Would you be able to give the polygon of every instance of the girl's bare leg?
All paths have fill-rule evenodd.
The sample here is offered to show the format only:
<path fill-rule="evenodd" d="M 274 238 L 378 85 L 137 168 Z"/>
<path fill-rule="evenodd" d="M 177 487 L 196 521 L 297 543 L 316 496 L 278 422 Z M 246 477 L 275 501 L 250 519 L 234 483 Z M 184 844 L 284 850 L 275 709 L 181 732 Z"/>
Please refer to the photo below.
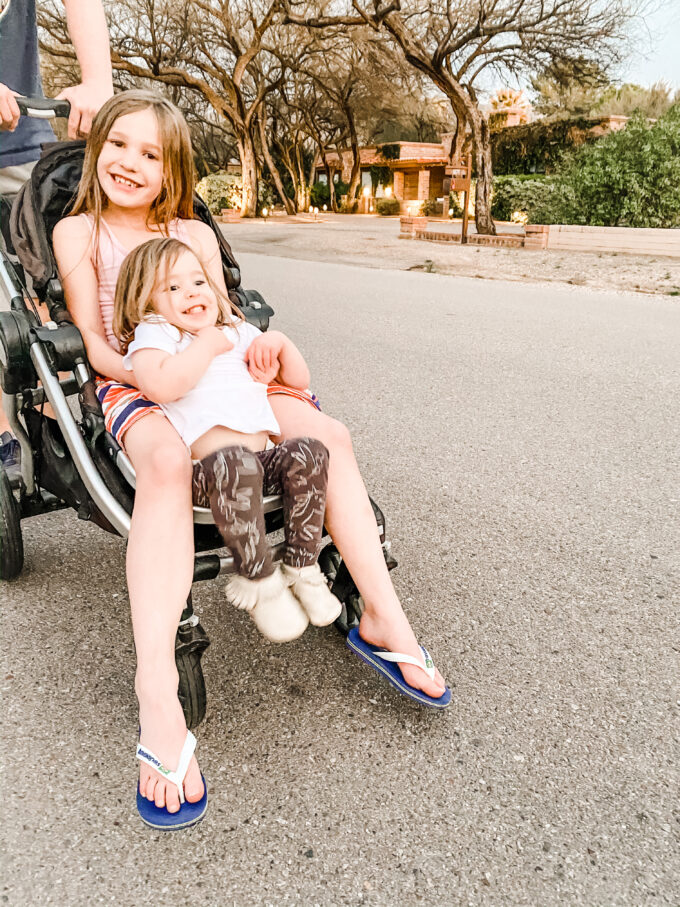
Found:
<path fill-rule="evenodd" d="M 125 437 L 125 449 L 136 471 L 136 493 L 127 550 L 127 577 L 137 658 L 136 691 L 140 708 L 141 741 L 171 770 L 176 767 L 188 730 L 178 698 L 178 675 L 174 658 L 175 635 L 192 582 L 194 545 L 191 488 L 191 462 L 186 448 L 170 423 L 160 414 L 149 414 L 131 426 Z M 177 788 L 148 766 L 140 763 L 140 791 L 158 806 L 176 812 L 180 805 Z M 203 783 L 195 757 L 191 762 L 184 784 L 186 798 L 192 803 L 203 795 Z"/>
<path fill-rule="evenodd" d="M 393 586 L 385 562 L 373 512 L 354 454 L 349 432 L 343 424 L 322 413 L 303 401 L 284 395 L 274 395 L 268 398 L 281 428 L 283 440 L 308 435 L 323 442 L 330 454 L 326 510 L 326 527 L 348 568 L 365 603 L 365 611 L 360 622 L 360 634 L 365 641 L 400 653 L 421 657 L 419 646 Z M 446 686 L 438 671 L 432 681 L 417 667 L 403 664 L 400 668 L 407 683 L 434 697 L 442 695 Z"/>

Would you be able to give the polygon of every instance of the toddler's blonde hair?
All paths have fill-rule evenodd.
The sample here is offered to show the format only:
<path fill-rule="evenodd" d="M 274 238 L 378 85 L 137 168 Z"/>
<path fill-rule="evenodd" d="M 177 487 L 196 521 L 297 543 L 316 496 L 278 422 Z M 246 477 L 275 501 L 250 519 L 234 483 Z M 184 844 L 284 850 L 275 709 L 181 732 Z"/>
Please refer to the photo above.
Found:
<path fill-rule="evenodd" d="M 154 314 L 153 295 L 160 281 L 182 254 L 189 252 L 196 258 L 208 284 L 217 297 L 218 309 L 217 325 L 231 324 L 236 320 L 245 321 L 244 315 L 216 284 L 200 259 L 188 245 L 174 238 L 159 238 L 146 241 L 130 252 L 122 263 L 117 282 L 114 305 L 113 331 L 120 343 L 121 351 L 124 355 L 134 337 L 135 330 L 148 314 Z"/>

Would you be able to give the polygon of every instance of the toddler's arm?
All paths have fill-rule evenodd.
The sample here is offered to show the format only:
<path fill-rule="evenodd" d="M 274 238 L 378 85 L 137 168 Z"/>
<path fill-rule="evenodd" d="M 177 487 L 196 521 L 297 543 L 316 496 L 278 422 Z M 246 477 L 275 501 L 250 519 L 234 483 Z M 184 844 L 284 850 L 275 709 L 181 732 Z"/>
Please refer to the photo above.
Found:
<path fill-rule="evenodd" d="M 270 331 L 260 335 L 253 340 L 246 354 L 250 374 L 258 381 L 268 384 L 275 381 L 293 388 L 306 389 L 310 382 L 310 373 L 303 356 L 292 341 L 279 331 Z"/>
<path fill-rule="evenodd" d="M 198 382 L 207 370 L 214 357 L 229 350 L 234 347 L 222 330 L 216 327 L 209 327 L 201 330 L 187 348 L 180 353 L 172 354 L 158 348 L 145 348 L 134 351 L 131 358 L 139 388 L 148 399 L 160 404 L 173 402 L 186 395 Z"/>
<path fill-rule="evenodd" d="M 123 367 L 123 357 L 110 346 L 106 338 L 98 302 L 98 286 L 96 274 L 90 256 L 91 231 L 88 223 L 83 219 L 75 217 L 67 217 L 58 222 L 53 231 L 53 246 L 68 309 L 82 335 L 90 364 L 94 371 L 106 378 L 134 385 L 134 374 Z"/>

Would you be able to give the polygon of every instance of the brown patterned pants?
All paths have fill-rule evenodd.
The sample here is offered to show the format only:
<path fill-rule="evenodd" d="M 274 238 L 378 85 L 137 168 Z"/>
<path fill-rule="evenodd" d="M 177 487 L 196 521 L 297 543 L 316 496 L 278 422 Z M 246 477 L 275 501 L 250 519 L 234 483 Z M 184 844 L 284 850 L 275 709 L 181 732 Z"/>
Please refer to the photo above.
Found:
<path fill-rule="evenodd" d="M 315 563 L 319 552 L 323 528 L 328 470 L 328 451 L 320 441 L 312 438 L 299 438 L 285 441 L 271 449 L 255 453 L 242 446 L 226 447 L 195 464 L 193 474 L 193 499 L 195 504 L 210 508 L 217 526 L 234 559 L 237 572 L 249 578 L 263 578 L 272 574 L 274 567 L 266 538 L 262 495 L 283 495 L 285 543 L 283 562 L 291 566 L 302 567 Z"/>

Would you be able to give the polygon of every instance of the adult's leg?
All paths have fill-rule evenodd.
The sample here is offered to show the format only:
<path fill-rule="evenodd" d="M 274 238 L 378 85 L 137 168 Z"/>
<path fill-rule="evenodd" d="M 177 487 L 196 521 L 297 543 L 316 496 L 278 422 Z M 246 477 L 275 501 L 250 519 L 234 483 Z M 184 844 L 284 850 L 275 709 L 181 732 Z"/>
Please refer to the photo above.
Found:
<path fill-rule="evenodd" d="M 365 610 L 360 622 L 360 633 L 365 642 L 421 659 L 419 646 L 394 588 L 385 563 L 373 512 L 354 454 L 349 432 L 343 424 L 312 407 L 306 402 L 284 395 L 273 395 L 269 399 L 280 427 L 282 439 L 303 436 L 317 437 L 327 448 L 330 454 L 326 507 L 326 527 L 348 568 L 365 603 Z M 439 697 L 446 686 L 438 671 L 432 681 L 418 667 L 400 664 L 406 682 L 431 696 Z"/>
<path fill-rule="evenodd" d="M 124 437 L 125 449 L 136 471 L 136 493 L 127 550 L 127 576 L 137 661 L 135 686 L 140 708 L 141 741 L 170 769 L 175 769 L 186 736 L 187 728 L 178 695 L 178 675 L 174 658 L 174 646 L 177 627 L 192 583 L 194 545 L 191 491 L 191 462 L 186 448 L 174 429 L 164 416 L 154 413 L 145 416 L 130 427 Z M 175 785 L 167 782 L 159 773 L 142 763 L 140 767 L 140 790 L 149 799 L 173 812 L 179 809 L 179 799 Z M 193 757 L 184 782 L 185 796 L 192 803 L 203 795 L 203 784 L 197 762 Z"/>

